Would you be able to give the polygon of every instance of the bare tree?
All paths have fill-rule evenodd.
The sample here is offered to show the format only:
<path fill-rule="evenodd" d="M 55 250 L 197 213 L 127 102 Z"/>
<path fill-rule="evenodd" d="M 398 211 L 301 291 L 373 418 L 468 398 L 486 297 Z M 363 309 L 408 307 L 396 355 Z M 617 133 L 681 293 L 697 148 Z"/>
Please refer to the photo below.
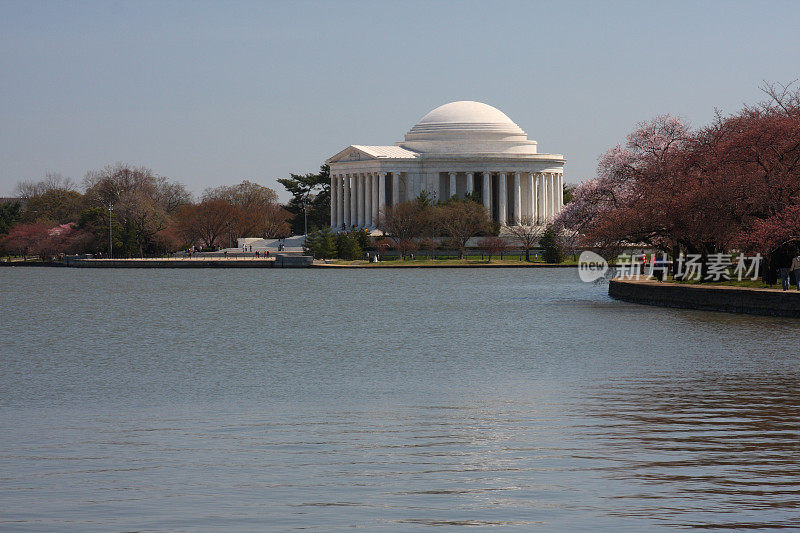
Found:
<path fill-rule="evenodd" d="M 505 240 L 497 236 L 492 236 L 481 239 L 478 243 L 478 245 L 488 256 L 488 262 L 491 262 L 493 256 L 498 254 L 502 256 L 502 252 L 508 249 L 508 245 Z"/>
<path fill-rule="evenodd" d="M 227 234 L 234 217 L 234 207 L 227 201 L 216 199 L 208 199 L 194 205 L 186 205 L 180 208 L 177 215 L 177 223 L 178 229 L 187 243 L 200 243 L 205 247 L 211 247 L 219 245 L 222 236 Z"/>
<path fill-rule="evenodd" d="M 146 249 L 152 249 L 155 235 L 167 228 L 173 213 L 190 198 L 183 186 L 156 175 L 147 167 L 135 167 L 120 163 L 99 170 L 87 173 L 84 179 L 84 185 L 86 189 L 84 200 L 87 206 L 106 209 L 113 204 L 115 222 L 120 225 L 124 236 L 124 253 L 130 255 L 138 254 L 143 256 Z"/>
<path fill-rule="evenodd" d="M 537 245 L 543 231 L 543 227 L 535 225 L 533 218 L 529 216 L 522 216 L 518 225 L 507 226 L 506 229 L 518 243 L 525 252 L 526 261 L 530 261 L 530 250 Z"/>
<path fill-rule="evenodd" d="M 277 204 L 273 204 L 265 208 L 262 215 L 263 222 L 262 225 L 262 233 L 265 238 L 283 238 L 291 235 L 291 227 L 289 222 L 293 215 L 283 207 Z"/>
<path fill-rule="evenodd" d="M 471 238 L 490 229 L 491 223 L 485 207 L 480 204 L 468 200 L 447 203 L 436 208 L 436 226 L 440 232 L 447 236 L 453 244 L 459 251 L 459 259 L 463 259 L 467 241 Z"/>
<path fill-rule="evenodd" d="M 38 181 L 24 181 L 17 184 L 15 192 L 17 196 L 21 198 L 23 207 L 22 218 L 23 222 L 40 222 L 46 225 L 60 224 L 77 221 L 83 205 L 82 196 L 76 189 L 75 183 L 69 178 L 65 178 L 58 173 L 47 173 L 44 178 Z"/>
<path fill-rule="evenodd" d="M 168 214 L 173 214 L 182 206 L 191 203 L 192 197 L 183 184 L 176 182 L 171 182 L 163 176 L 156 177 L 155 192 L 155 198 Z"/>
<path fill-rule="evenodd" d="M 41 222 L 47 225 L 60 224 L 77 221 L 83 208 L 83 197 L 78 191 L 58 188 L 48 190 L 30 197 L 26 200 L 22 218 L 23 222 Z"/>
<path fill-rule="evenodd" d="M 419 248 L 419 244 L 415 240 L 407 239 L 402 239 L 396 243 L 396 249 L 401 253 L 401 257 L 404 261 L 407 255 L 411 254 Z"/>
<path fill-rule="evenodd" d="M 759 89 L 769 97 L 768 102 L 762 102 L 758 107 L 762 110 L 769 112 L 774 110 L 775 106 L 779 108 L 786 114 L 794 114 L 800 106 L 800 87 L 794 86 L 799 80 L 794 80 L 788 84 L 780 83 L 775 83 L 764 81 Z"/>
<path fill-rule="evenodd" d="M 431 208 L 423 203 L 416 201 L 398 203 L 396 206 L 386 206 L 381 216 L 380 226 L 386 234 L 390 235 L 396 244 L 403 240 L 410 240 L 417 239 L 424 236 L 430 231 L 432 221 Z"/>
<path fill-rule="evenodd" d="M 152 198 L 156 196 L 156 177 L 152 171 L 145 167 L 135 167 L 121 163 L 108 166 L 101 170 L 88 172 L 83 181 L 86 192 L 87 203 L 100 207 L 105 207 L 110 203 L 116 203 L 124 194 L 136 192 Z"/>
<path fill-rule="evenodd" d="M 267 226 L 272 226 L 276 216 L 280 216 L 280 211 L 276 211 L 277 201 L 277 193 L 271 189 L 245 180 L 239 184 L 231 186 L 224 186 L 206 189 L 203 194 L 203 201 L 212 199 L 225 201 L 234 207 L 234 216 L 231 228 L 231 240 L 240 237 L 256 236 L 265 234 Z"/>
<path fill-rule="evenodd" d="M 135 236 L 130 244 L 135 244 L 140 257 L 144 256 L 144 248 L 151 243 L 155 235 L 166 228 L 169 222 L 169 218 L 163 208 L 154 200 L 143 193 L 135 192 L 125 192 L 120 196 L 114 209 L 116 214 L 122 221 L 127 230 Z"/>
<path fill-rule="evenodd" d="M 77 188 L 75 182 L 70 178 L 64 178 L 61 174 L 48 172 L 41 180 L 36 181 L 32 180 L 24 181 L 18 183 L 15 190 L 15 194 L 19 197 L 25 200 L 29 200 L 34 197 L 39 196 L 52 191 L 65 191 L 76 192 Z"/>

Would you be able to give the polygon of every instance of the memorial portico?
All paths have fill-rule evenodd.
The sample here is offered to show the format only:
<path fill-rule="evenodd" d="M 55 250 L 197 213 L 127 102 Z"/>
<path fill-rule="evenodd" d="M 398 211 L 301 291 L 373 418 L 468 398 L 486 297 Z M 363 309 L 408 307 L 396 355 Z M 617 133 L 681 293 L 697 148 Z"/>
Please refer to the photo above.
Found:
<path fill-rule="evenodd" d="M 484 205 L 492 218 L 504 226 L 529 220 L 536 224 L 547 224 L 563 206 L 563 154 L 538 154 L 536 141 L 529 140 L 526 134 L 501 111 L 482 103 L 465 101 L 446 104 L 429 113 L 406 134 L 405 140 L 393 146 L 351 145 L 328 160 L 331 178 L 331 227 L 336 228 L 380 228 L 380 213 L 388 206 L 414 199 L 423 191 L 438 199 L 470 195 Z"/>

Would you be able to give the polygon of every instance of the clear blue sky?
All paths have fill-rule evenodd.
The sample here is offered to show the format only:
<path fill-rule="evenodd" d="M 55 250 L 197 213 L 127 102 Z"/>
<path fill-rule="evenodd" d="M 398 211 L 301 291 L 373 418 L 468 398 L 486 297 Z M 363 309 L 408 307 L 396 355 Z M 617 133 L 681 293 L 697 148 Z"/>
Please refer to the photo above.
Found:
<path fill-rule="evenodd" d="M 392 144 L 433 107 L 455 100 L 478 100 L 500 108 L 538 142 L 540 151 L 566 154 L 566 182 L 577 182 L 593 175 L 598 154 L 623 139 L 636 123 L 661 113 L 674 113 L 699 126 L 712 119 L 715 106 L 727 113 L 761 98 L 758 88 L 763 79 L 786 82 L 800 77 L 800 2 L 452 2 L 45 2 L 0 0 L 0 195 L 10 194 L 18 180 L 39 178 L 49 170 L 80 180 L 86 172 L 119 161 L 145 165 L 158 173 L 183 182 L 196 194 L 208 186 L 251 180 L 282 190 L 274 180 L 291 172 L 314 172 L 325 159 L 350 144 Z"/>

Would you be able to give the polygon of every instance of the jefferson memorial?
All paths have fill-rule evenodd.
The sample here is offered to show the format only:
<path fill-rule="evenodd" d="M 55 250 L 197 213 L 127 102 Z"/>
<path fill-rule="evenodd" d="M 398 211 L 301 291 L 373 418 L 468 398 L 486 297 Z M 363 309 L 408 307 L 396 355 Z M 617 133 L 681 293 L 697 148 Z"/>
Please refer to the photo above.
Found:
<path fill-rule="evenodd" d="M 405 136 L 405 140 L 390 146 L 351 145 L 326 161 L 330 165 L 331 185 L 331 227 L 337 229 L 352 227 L 377 228 L 382 208 L 415 198 L 424 190 L 439 200 L 476 193 L 494 220 L 505 225 L 530 221 L 534 224 L 546 224 L 563 207 L 563 154 L 538 154 L 536 140 L 530 140 L 522 129 L 501 111 L 489 105 L 473 101 L 457 101 L 440 106 L 423 117 Z"/>

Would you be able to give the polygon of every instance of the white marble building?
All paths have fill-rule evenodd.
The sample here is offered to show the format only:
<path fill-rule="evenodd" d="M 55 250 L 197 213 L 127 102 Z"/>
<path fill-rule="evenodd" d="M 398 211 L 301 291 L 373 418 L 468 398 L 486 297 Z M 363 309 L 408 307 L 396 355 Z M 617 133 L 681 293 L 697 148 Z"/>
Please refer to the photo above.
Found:
<path fill-rule="evenodd" d="M 440 106 L 423 117 L 405 136 L 405 140 L 390 146 L 351 145 L 326 161 L 330 165 L 331 183 L 331 227 L 336 228 L 355 227 L 379 228 L 379 216 L 384 206 L 413 199 L 424 190 L 438 199 L 477 193 L 494 220 L 504 224 L 513 224 L 530 216 L 535 224 L 546 224 L 563 206 L 563 154 L 538 154 L 536 141 L 529 140 L 525 132 L 502 112 L 492 106 L 472 101 L 457 101 Z"/>

